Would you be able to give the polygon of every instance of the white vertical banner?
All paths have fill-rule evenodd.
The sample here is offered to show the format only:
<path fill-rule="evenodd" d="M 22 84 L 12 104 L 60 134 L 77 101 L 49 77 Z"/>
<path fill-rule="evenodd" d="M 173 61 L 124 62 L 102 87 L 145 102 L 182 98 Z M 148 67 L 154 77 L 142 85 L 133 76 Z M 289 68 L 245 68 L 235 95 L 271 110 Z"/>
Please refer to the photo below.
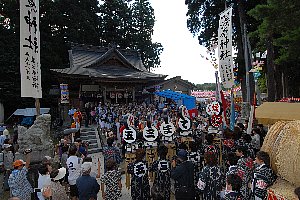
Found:
<path fill-rule="evenodd" d="M 42 98 L 41 78 L 40 59 L 40 42 L 39 19 L 39 0 L 20 0 L 20 62 L 21 84 L 21 97 L 25 97 Z"/>
<path fill-rule="evenodd" d="M 226 88 L 231 88 L 234 84 L 233 60 L 232 55 L 232 6 L 221 13 L 220 16 L 218 32 L 218 44 L 219 66 L 220 76 L 223 86 Z"/>

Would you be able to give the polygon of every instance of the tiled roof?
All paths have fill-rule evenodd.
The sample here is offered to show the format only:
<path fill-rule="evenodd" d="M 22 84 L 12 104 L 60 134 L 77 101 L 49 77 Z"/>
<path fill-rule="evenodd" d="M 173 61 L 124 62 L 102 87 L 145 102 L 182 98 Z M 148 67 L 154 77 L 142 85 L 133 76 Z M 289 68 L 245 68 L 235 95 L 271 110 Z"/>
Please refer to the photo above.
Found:
<path fill-rule="evenodd" d="M 80 75 L 92 77 L 119 78 L 141 79 L 152 78 L 165 78 L 165 75 L 157 74 L 149 72 L 144 66 L 139 56 L 137 51 L 129 50 L 121 50 L 114 47 L 109 48 L 103 47 L 92 46 L 82 45 L 77 45 L 71 48 L 70 55 L 70 67 L 62 69 L 50 69 L 53 71 L 64 74 L 75 75 Z M 103 64 L 112 58 L 123 64 L 119 65 L 115 65 Z"/>

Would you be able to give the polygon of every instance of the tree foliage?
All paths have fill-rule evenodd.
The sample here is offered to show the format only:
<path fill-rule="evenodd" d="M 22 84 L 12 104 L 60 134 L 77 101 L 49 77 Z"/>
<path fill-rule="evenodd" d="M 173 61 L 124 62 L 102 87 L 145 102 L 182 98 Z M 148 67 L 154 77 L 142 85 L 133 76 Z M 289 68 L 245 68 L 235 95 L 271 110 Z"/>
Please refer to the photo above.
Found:
<path fill-rule="evenodd" d="M 238 73 L 238 77 L 242 83 L 242 89 L 245 81 L 245 69 L 241 27 L 241 21 L 246 23 L 253 53 L 260 51 L 263 52 L 267 49 L 273 50 L 268 53 L 268 61 L 266 67 L 269 70 L 263 69 L 267 73 L 268 81 L 268 91 L 270 96 L 274 95 L 278 99 L 283 96 L 282 92 L 284 86 L 289 91 L 289 95 L 299 95 L 300 75 L 299 65 L 300 23 L 299 19 L 300 11 L 300 1 L 296 0 L 257 0 L 245 1 L 239 0 L 235 1 L 227 0 L 227 5 L 233 4 L 233 33 L 234 31 L 233 41 L 238 51 L 238 56 L 236 60 L 239 68 Z M 188 7 L 187 18 L 187 25 L 189 29 L 194 35 L 198 37 L 199 44 L 208 47 L 217 39 L 217 31 L 218 27 L 219 13 L 223 11 L 225 7 L 225 1 L 221 0 L 186 0 L 185 3 Z M 282 72 L 285 75 L 282 81 Z M 283 87 L 282 83 L 286 83 Z M 273 75 L 269 76 L 271 72 Z"/>
<path fill-rule="evenodd" d="M 40 24 L 41 46 L 41 62 L 43 95 L 46 100 L 51 84 L 50 68 L 63 68 L 68 66 L 68 51 L 71 42 L 92 45 L 108 46 L 110 43 L 114 43 L 121 48 L 128 49 L 126 48 L 139 50 L 143 62 L 147 69 L 161 66 L 159 56 L 163 49 L 161 43 L 152 43 L 153 28 L 155 20 L 154 15 L 154 11 L 148 0 L 40 0 Z M 0 88 L 1 94 L 6 94 L 0 96 L 0 101 L 4 102 L 6 108 L 12 98 L 16 102 L 25 102 L 24 98 L 20 99 L 19 41 L 19 1 L 0 0 L 0 73 L 5 74 L 0 83 Z M 8 28 L 2 21 L 6 18 L 10 18 L 10 27 Z M 15 105 L 23 105 L 19 103 Z M 32 105 L 32 101 L 29 101 Z"/>
<path fill-rule="evenodd" d="M 296 0 L 269 0 L 264 4 L 258 5 L 248 13 L 261 23 L 253 34 L 259 39 L 257 42 L 257 47 L 264 48 L 271 42 L 274 47 L 275 73 L 276 94 L 277 100 L 283 96 L 281 90 L 286 89 L 288 90 L 288 95 L 293 96 L 299 96 L 300 74 L 299 66 L 300 52 L 300 23 L 299 19 L 300 15 L 300 2 Z M 268 40 L 271 35 L 273 41 Z M 282 77 L 284 77 L 284 81 L 282 81 Z"/>

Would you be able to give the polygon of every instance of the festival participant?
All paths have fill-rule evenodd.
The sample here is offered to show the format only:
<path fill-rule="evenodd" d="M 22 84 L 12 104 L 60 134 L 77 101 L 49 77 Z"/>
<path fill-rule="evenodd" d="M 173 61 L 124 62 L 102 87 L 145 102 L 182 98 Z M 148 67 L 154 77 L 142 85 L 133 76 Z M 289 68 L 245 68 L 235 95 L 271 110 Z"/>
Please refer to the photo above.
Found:
<path fill-rule="evenodd" d="M 77 200 L 78 196 L 78 190 L 76 185 L 76 181 L 79 177 L 81 172 L 81 169 L 82 159 L 76 156 L 77 150 L 76 146 L 71 146 L 69 150 L 69 157 L 67 160 L 67 168 L 69 173 L 68 180 L 70 187 L 70 195 L 72 199 L 73 200 Z"/>
<path fill-rule="evenodd" d="M 226 171 L 226 176 L 230 175 L 231 174 L 236 174 L 237 176 L 238 170 L 237 163 L 239 158 L 237 157 L 235 153 L 229 153 L 227 156 L 227 163 L 229 166 L 227 173 Z"/>
<path fill-rule="evenodd" d="M 81 167 L 82 169 L 82 176 L 81 176 L 76 180 L 76 184 L 78 191 L 79 196 L 79 200 L 92 200 L 90 199 L 96 200 L 97 198 L 97 193 L 99 192 L 100 188 L 100 186 L 95 178 L 90 176 L 91 171 L 92 163 L 88 162 L 84 162 Z"/>
<path fill-rule="evenodd" d="M 11 193 L 13 197 L 17 197 L 23 200 L 29 200 L 31 199 L 31 195 L 33 191 L 33 189 L 29 182 L 27 178 L 28 168 L 30 164 L 30 153 L 28 153 L 25 155 L 26 159 L 26 163 L 23 162 L 25 161 L 19 160 L 14 161 L 13 165 L 14 169 L 10 175 L 8 181 L 9 186 L 11 190 Z"/>
<path fill-rule="evenodd" d="M 234 128 L 233 134 L 235 142 L 235 147 L 240 146 L 244 146 L 244 140 L 241 138 L 243 133 L 241 129 L 242 128 L 240 128 L 237 126 L 235 127 Z M 243 124 L 240 125 L 243 127 Z"/>
<path fill-rule="evenodd" d="M 214 144 L 214 136 L 212 134 L 208 134 L 206 137 L 206 143 L 204 143 L 204 145 L 202 147 L 202 155 L 203 155 L 208 152 L 210 152 L 216 155 L 218 160 L 219 156 L 219 147 L 218 149 L 217 145 Z"/>
<path fill-rule="evenodd" d="M 201 161 L 201 151 L 199 149 L 199 143 L 192 141 L 189 146 L 190 146 L 189 159 L 194 165 L 194 177 L 197 177 L 202 168 Z M 197 182 L 198 182 L 197 178 L 194 179 L 194 183 L 196 194 L 196 199 L 199 199 L 200 196 L 199 191 L 197 188 Z"/>
<path fill-rule="evenodd" d="M 224 197 L 221 198 L 221 200 L 242 200 L 242 197 L 240 193 L 240 189 L 242 184 L 242 180 L 241 179 L 238 175 L 234 174 L 228 174 L 226 178 L 226 186 L 225 193 Z"/>
<path fill-rule="evenodd" d="M 186 150 L 182 149 L 177 153 L 177 160 L 173 160 L 172 163 L 171 178 L 175 180 L 175 196 L 177 200 L 185 199 L 188 200 L 192 200 L 195 198 L 194 183 L 194 166 L 192 162 L 188 160 L 188 153 Z"/>
<path fill-rule="evenodd" d="M 242 180 L 242 182 L 241 193 L 244 199 L 249 199 L 250 197 L 250 192 L 248 186 L 249 182 L 251 181 L 251 177 L 253 170 L 253 161 L 247 154 L 247 148 L 244 146 L 238 146 L 236 152 L 236 154 L 239 158 L 237 165 L 238 169 L 238 174 Z"/>
<path fill-rule="evenodd" d="M 259 151 L 256 155 L 255 164 L 256 162 L 257 166 L 254 171 L 254 175 L 252 181 L 252 188 L 251 186 L 252 198 L 253 196 L 255 200 L 262 200 L 266 198 L 267 196 L 267 187 L 268 187 L 273 184 L 276 178 L 274 173 L 270 167 L 270 159 L 269 154 L 263 151 Z"/>
<path fill-rule="evenodd" d="M 114 146 L 113 147 L 114 139 L 115 138 L 108 138 L 107 141 L 107 146 L 104 146 L 103 149 L 104 162 L 105 164 L 109 159 L 113 159 L 117 164 L 118 166 L 122 161 L 122 159 L 120 151 L 118 147 Z M 104 170 L 106 173 L 106 164 L 104 166 Z"/>
<path fill-rule="evenodd" d="M 246 146 L 248 153 L 249 157 L 253 159 L 255 159 L 255 152 L 254 148 L 252 144 L 252 139 L 251 135 L 247 134 L 243 134 L 242 138 L 244 141 L 244 145 Z"/>
<path fill-rule="evenodd" d="M 128 165 L 127 170 L 128 173 L 131 174 L 131 196 L 133 200 L 149 200 L 150 198 L 150 188 L 148 176 L 148 171 L 147 164 L 144 160 L 145 155 L 145 151 L 142 149 L 137 149 L 135 155 L 136 153 L 136 161 Z"/>
<path fill-rule="evenodd" d="M 153 185 L 153 187 L 156 187 L 156 191 L 161 193 L 164 194 L 164 200 L 169 200 L 170 198 L 171 185 L 170 176 L 171 163 L 166 158 L 168 151 L 167 147 L 163 145 L 159 147 L 158 152 L 159 156 L 159 160 L 154 161 L 152 165 L 149 170 L 150 171 L 155 172 L 155 177 Z"/>
<path fill-rule="evenodd" d="M 214 153 L 210 152 L 205 152 L 204 157 L 206 165 L 202 170 L 199 175 L 199 178 L 197 186 L 203 193 L 203 199 L 208 200 L 215 200 L 219 198 L 222 187 L 224 180 L 224 176 L 221 169 L 218 165 L 217 162 L 218 164 L 217 158 Z"/>
<path fill-rule="evenodd" d="M 222 141 L 223 143 L 223 159 L 226 160 L 227 160 L 227 156 L 229 153 L 234 151 L 235 144 L 233 138 L 233 134 L 227 127 L 224 131 L 223 136 L 224 134 L 224 140 Z"/>
<path fill-rule="evenodd" d="M 106 164 L 107 170 L 107 172 L 101 176 L 101 184 L 102 198 L 106 200 L 116 200 L 120 199 L 121 195 L 122 186 L 121 179 L 121 174 L 117 169 L 117 165 L 115 161 L 111 159 L 109 159 Z M 105 191 L 104 189 L 105 187 Z"/>

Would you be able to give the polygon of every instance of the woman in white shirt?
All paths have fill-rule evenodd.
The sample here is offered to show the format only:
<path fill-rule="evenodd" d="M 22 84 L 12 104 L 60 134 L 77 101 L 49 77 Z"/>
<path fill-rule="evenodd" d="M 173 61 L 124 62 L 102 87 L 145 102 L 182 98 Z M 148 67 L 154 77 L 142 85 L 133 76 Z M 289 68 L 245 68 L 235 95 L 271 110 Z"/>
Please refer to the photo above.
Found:
<path fill-rule="evenodd" d="M 38 185 L 38 189 L 41 189 L 50 185 L 51 180 L 50 178 L 51 166 L 48 164 L 43 164 L 39 167 L 38 172 L 39 170 Z M 45 199 L 42 194 L 41 192 L 37 192 L 37 196 L 39 200 L 45 200 Z"/>

